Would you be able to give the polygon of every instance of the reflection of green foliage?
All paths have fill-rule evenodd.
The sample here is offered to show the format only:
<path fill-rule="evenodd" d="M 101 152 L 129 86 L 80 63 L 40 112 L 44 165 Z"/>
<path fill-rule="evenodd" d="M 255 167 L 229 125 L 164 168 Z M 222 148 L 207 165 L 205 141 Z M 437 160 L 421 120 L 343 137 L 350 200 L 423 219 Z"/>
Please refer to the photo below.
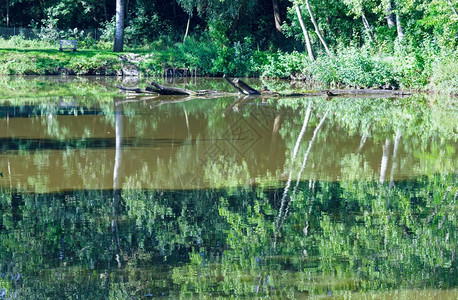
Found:
<path fill-rule="evenodd" d="M 61 180 L 69 180 L 73 171 L 83 175 L 82 184 L 89 185 L 102 180 L 98 174 L 111 174 L 114 164 L 114 151 L 92 159 L 101 173 L 95 173 L 91 165 L 71 160 L 75 153 L 84 157 L 93 155 L 91 147 L 105 147 L 113 144 L 90 144 L 96 138 L 86 124 L 75 129 L 68 124 L 82 114 L 96 114 L 102 132 L 112 131 L 117 117 L 112 98 L 85 99 L 72 110 L 62 111 L 54 100 L 37 106 L 20 105 L 13 107 L 19 115 L 33 118 L 31 124 L 49 137 L 49 149 L 57 145 L 57 156 L 28 139 L 15 139 L 2 146 L 3 151 L 17 150 L 20 158 L 31 162 L 30 166 L 40 171 L 38 176 L 30 175 L 28 183 L 35 187 L 35 193 L 23 193 L 24 186 L 0 189 L 0 271 L 6 275 L 0 278 L 0 288 L 8 288 L 8 297 L 24 298 L 41 293 L 36 298 L 68 298 L 74 295 L 101 298 L 138 298 L 146 295 L 188 298 L 268 297 L 281 299 L 333 295 L 339 297 L 369 297 L 413 289 L 443 289 L 452 296 L 456 293 L 458 273 L 456 262 L 457 229 L 456 176 L 456 118 L 453 101 L 426 101 L 422 98 L 396 99 L 278 99 L 265 105 L 255 101 L 239 107 L 239 111 L 223 114 L 235 98 L 227 98 L 208 101 L 198 99 L 181 103 L 159 105 L 149 114 L 144 114 L 151 103 L 122 104 L 123 135 L 127 138 L 121 155 L 136 155 L 127 147 L 142 147 L 142 139 L 155 142 L 163 137 L 163 128 L 181 133 L 174 140 L 174 149 L 163 156 L 157 156 L 154 166 L 143 164 L 123 178 L 122 191 L 67 191 L 60 193 L 48 193 L 51 183 L 45 171 L 55 162 L 69 170 Z M 210 155 L 207 147 L 215 144 L 221 148 L 234 137 L 228 129 L 235 122 L 245 122 L 249 117 L 258 120 L 256 131 L 266 127 L 268 141 L 262 145 L 269 147 L 273 121 L 276 116 L 282 116 L 276 145 L 285 153 L 276 169 L 257 175 L 255 167 L 265 164 L 271 158 L 247 151 L 244 157 L 223 151 Z M 329 114 L 315 140 L 302 181 L 283 198 L 283 180 L 290 169 L 297 174 L 313 131 L 328 108 Z M 386 183 L 379 183 L 378 170 L 385 140 L 391 140 L 391 149 L 399 132 L 397 156 L 391 150 L 389 158 L 391 174 L 402 173 L 404 181 L 387 177 Z M 311 119 L 294 162 L 290 158 L 306 113 L 303 107 L 312 101 Z M 331 180 L 322 180 L 323 172 L 331 167 L 338 168 L 340 173 Z M 358 151 L 361 139 L 366 136 L 369 151 Z M 162 187 L 168 183 L 177 189 L 147 189 L 150 185 Z M 204 171 L 199 174 L 196 165 Z"/>
<path fill-rule="evenodd" d="M 276 227 L 279 208 L 277 191 L 264 188 L 165 192 L 141 190 L 134 187 L 125 189 L 119 199 L 115 194 L 92 191 L 49 195 L 31 194 L 12 194 L 4 190 L 0 191 L 0 208 L 3 217 L 0 222 L 0 261 L 6 273 L 9 292 L 23 295 L 36 292 L 43 281 L 47 283 L 46 296 L 63 295 L 63 286 L 72 283 L 81 288 L 71 290 L 81 295 L 110 295 L 114 297 L 140 296 L 157 292 L 175 295 L 175 287 L 182 298 L 198 295 L 202 297 L 268 297 L 281 298 L 324 295 L 330 292 L 339 297 L 349 292 L 360 293 L 386 292 L 411 288 L 455 288 L 457 271 L 455 259 L 457 235 L 456 175 L 436 175 L 392 184 L 382 184 L 372 181 L 302 182 L 295 196 L 291 195 L 288 212 L 280 227 Z M 164 268 L 161 279 L 149 273 Z M 16 282 L 17 273 L 22 279 Z"/>
<path fill-rule="evenodd" d="M 26 97 L 28 102 L 32 102 L 36 98 L 47 98 L 57 96 L 64 97 L 64 101 L 68 100 L 67 96 L 74 96 L 90 98 L 100 98 L 115 95 L 116 91 L 114 86 L 116 79 L 110 78 L 105 78 L 97 81 L 91 78 L 83 77 L 21 77 L 14 76 L 14 77 L 4 76 L 0 78 L 0 99 L 9 99 L 9 103 L 23 103 Z M 35 103 L 41 103 L 46 99 L 37 99 Z"/>
<path fill-rule="evenodd" d="M 234 210 L 227 199 L 223 198 L 220 213 L 230 225 L 227 238 L 228 248 L 221 256 L 215 256 L 201 249 L 200 255 L 193 252 L 189 266 L 174 269 L 174 281 L 181 285 L 184 294 L 205 294 L 210 292 L 223 297 L 247 295 L 285 297 L 293 295 L 298 296 L 303 292 L 312 295 L 321 295 L 331 291 L 335 295 L 345 295 L 349 289 L 356 291 L 386 291 L 391 289 L 436 287 L 449 288 L 456 287 L 456 262 L 453 257 L 456 250 L 456 217 L 457 213 L 455 175 L 423 178 L 411 182 L 397 183 L 392 187 L 369 181 L 335 183 L 317 182 L 311 191 L 308 186 L 303 186 L 291 204 L 290 212 L 280 233 L 275 237 L 273 226 L 274 213 L 267 199 L 246 202 Z M 427 280 L 417 277 L 421 272 Z M 249 194 L 242 194 L 241 200 Z"/>

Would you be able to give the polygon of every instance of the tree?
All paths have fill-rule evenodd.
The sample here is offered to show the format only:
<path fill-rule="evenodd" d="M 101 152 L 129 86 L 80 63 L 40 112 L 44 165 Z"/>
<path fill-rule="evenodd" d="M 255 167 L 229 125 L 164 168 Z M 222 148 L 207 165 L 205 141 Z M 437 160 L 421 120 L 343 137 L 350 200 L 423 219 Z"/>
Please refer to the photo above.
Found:
<path fill-rule="evenodd" d="M 310 16 L 312 22 L 314 26 L 315 30 L 316 33 L 319 38 L 325 49 L 327 54 L 330 55 L 330 52 L 326 42 L 323 37 L 317 23 L 312 11 L 311 8 L 310 4 L 308 0 L 305 0 L 305 3 Z"/>
<path fill-rule="evenodd" d="M 303 32 L 304 38 L 306 42 L 306 47 L 308 52 L 309 58 L 312 62 L 314 60 L 314 56 L 313 53 L 309 36 L 308 32 L 304 24 L 300 9 L 296 1 L 295 3 L 295 7 L 297 16 L 301 27 Z"/>
<path fill-rule="evenodd" d="M 282 32 L 281 23 L 282 23 L 280 14 L 280 10 L 278 2 L 278 0 L 272 0 L 273 9 L 275 26 L 277 34 L 278 35 L 280 35 Z"/>
<path fill-rule="evenodd" d="M 116 52 L 122 52 L 123 50 L 124 38 L 124 30 L 125 8 L 125 0 L 116 0 L 116 26 L 115 31 L 114 44 L 113 51 Z"/>

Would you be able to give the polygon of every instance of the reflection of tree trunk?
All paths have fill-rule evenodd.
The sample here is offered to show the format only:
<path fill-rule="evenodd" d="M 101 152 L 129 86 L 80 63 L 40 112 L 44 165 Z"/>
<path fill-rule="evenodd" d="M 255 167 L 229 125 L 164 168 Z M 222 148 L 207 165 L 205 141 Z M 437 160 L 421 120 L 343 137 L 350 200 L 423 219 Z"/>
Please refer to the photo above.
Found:
<path fill-rule="evenodd" d="M 184 112 L 186 125 L 188 134 L 188 138 L 189 137 L 191 136 L 189 122 L 188 115 L 185 107 L 183 105 L 183 110 Z"/>
<path fill-rule="evenodd" d="M 383 183 L 385 179 L 386 172 L 389 158 L 389 154 L 390 140 L 388 139 L 387 138 L 383 147 L 383 152 L 381 164 L 380 175 L 380 180 L 379 178 L 380 183 Z"/>
<path fill-rule="evenodd" d="M 308 10 L 310 17 L 315 29 L 315 31 L 320 40 L 323 45 L 325 49 L 327 54 L 330 55 L 330 51 L 329 50 L 326 42 L 323 37 L 316 21 L 313 14 L 308 0 L 306 0 L 306 6 Z"/>
<path fill-rule="evenodd" d="M 279 135 L 279 131 L 281 120 L 281 115 L 277 114 L 274 120 L 274 122 L 272 130 L 271 141 L 269 157 L 271 162 L 276 161 L 277 145 L 277 143 Z M 273 165 L 275 164 L 271 164 L 274 169 Z M 271 170 L 274 171 L 276 170 Z"/>
<path fill-rule="evenodd" d="M 290 170 L 288 178 L 283 194 L 281 201 L 281 205 L 277 219 L 277 225 L 279 225 L 287 196 L 289 189 L 291 184 L 295 158 L 296 158 L 299 146 L 307 127 L 310 116 L 312 106 L 310 101 L 305 117 L 303 125 L 296 142 L 291 159 L 291 163 Z"/>
<path fill-rule="evenodd" d="M 280 36 L 282 32 L 281 23 L 280 8 L 279 10 L 278 0 L 272 0 L 273 9 L 275 26 L 276 30 L 277 36 Z"/>
<path fill-rule="evenodd" d="M 305 155 L 304 158 L 297 180 L 296 185 L 293 191 L 293 195 L 295 194 L 299 185 L 303 171 L 305 170 L 305 168 L 308 158 L 309 155 L 315 139 L 316 139 L 317 134 L 320 130 L 326 118 L 329 111 L 328 109 L 325 114 L 320 121 L 320 122 L 314 131 L 313 135 L 310 141 Z"/>
<path fill-rule="evenodd" d="M 115 105 L 115 109 L 114 113 L 115 119 L 115 161 L 113 173 L 113 187 L 112 216 L 111 229 L 113 234 L 112 239 L 112 252 L 117 262 L 118 268 L 122 267 L 121 266 L 119 251 L 120 251 L 119 240 L 119 235 L 117 221 L 117 208 L 121 199 L 120 168 L 121 170 L 122 154 L 121 155 L 122 147 L 122 131 L 123 127 L 122 106 L 120 105 Z"/>
<path fill-rule="evenodd" d="M 10 191 L 12 191 L 12 179 L 11 168 L 9 160 L 8 161 L 8 171 L 9 179 L 10 187 Z"/>
<path fill-rule="evenodd" d="M 363 134 L 361 138 L 359 147 L 358 151 L 361 151 L 365 144 L 367 139 L 367 135 L 365 134 Z"/>
<path fill-rule="evenodd" d="M 296 11 L 296 12 L 300 25 L 302 29 L 303 33 L 306 43 L 306 47 L 308 52 L 309 58 L 312 61 L 314 61 L 314 57 L 313 53 L 309 36 L 307 29 L 305 27 L 302 16 L 300 10 L 299 6 L 296 1 L 295 5 Z"/>
<path fill-rule="evenodd" d="M 121 156 L 122 148 L 122 130 L 123 126 L 122 121 L 122 105 L 116 105 L 114 114 L 115 118 L 115 161 L 113 175 L 113 190 L 117 190 L 121 189 L 120 182 L 120 168 L 122 160 L 122 154 Z"/>
<path fill-rule="evenodd" d="M 390 177 L 390 187 L 391 189 L 394 185 L 394 175 L 396 171 L 397 167 L 397 161 L 396 161 L 399 143 L 401 138 L 401 133 L 399 129 L 396 133 L 394 144 L 393 154 L 392 159 L 392 167 Z"/>
<path fill-rule="evenodd" d="M 296 194 L 298 186 L 299 186 L 302 175 L 305 169 L 308 158 L 309 155 L 315 139 L 323 124 L 326 118 L 329 111 L 329 108 L 321 119 L 318 125 L 315 129 L 312 137 L 310 141 L 304 157 L 302 165 L 297 178 L 296 184 L 293 190 L 293 196 Z M 279 227 L 283 227 L 282 226 L 289 210 L 290 202 L 290 200 L 287 205 L 281 221 L 281 223 Z"/>

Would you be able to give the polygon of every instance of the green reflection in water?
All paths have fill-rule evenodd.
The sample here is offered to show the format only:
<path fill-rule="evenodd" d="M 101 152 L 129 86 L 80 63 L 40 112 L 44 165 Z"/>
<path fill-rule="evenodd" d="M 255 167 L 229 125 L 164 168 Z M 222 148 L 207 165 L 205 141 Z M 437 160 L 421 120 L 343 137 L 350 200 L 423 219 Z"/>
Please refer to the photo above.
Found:
<path fill-rule="evenodd" d="M 157 191 L 126 189 L 121 192 L 79 191 L 55 194 L 19 194 L 5 190 L 1 191 L 0 254 L 2 287 L 11 297 L 66 298 L 78 295 L 82 297 L 137 297 L 146 295 L 191 297 L 267 297 L 280 298 L 328 295 L 340 296 L 364 293 L 376 294 L 399 290 L 422 290 L 426 293 L 443 290 L 444 295 L 456 296 L 457 280 L 456 250 L 457 206 L 456 175 L 432 175 L 408 181 L 382 184 L 375 181 L 301 182 L 295 195 L 286 199 L 288 210 L 281 211 L 282 189 L 265 189 L 258 187 L 231 190 Z"/>
<path fill-rule="evenodd" d="M 456 247 L 457 209 L 456 158 L 457 124 L 456 103 L 451 99 L 433 100 L 422 97 L 403 99 L 338 98 L 254 99 L 229 97 L 216 99 L 157 98 L 131 102 L 112 96 L 97 97 L 101 87 L 87 81 L 80 94 L 71 91 L 79 86 L 71 83 L 65 93 L 60 90 L 46 98 L 8 98 L 0 107 L 0 184 L 0 297 L 50 299 L 82 298 L 113 299 L 148 298 L 323 298 L 383 298 L 456 299 L 458 295 Z M 36 89 L 38 94 L 61 84 L 51 81 Z M 208 81 L 204 88 L 221 89 L 224 82 Z"/>

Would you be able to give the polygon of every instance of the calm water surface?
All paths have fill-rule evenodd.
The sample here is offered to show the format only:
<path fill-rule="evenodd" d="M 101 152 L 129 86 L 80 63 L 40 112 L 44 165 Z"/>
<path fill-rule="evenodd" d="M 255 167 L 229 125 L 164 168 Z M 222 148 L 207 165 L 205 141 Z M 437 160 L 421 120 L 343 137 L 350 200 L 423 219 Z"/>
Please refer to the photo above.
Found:
<path fill-rule="evenodd" d="M 116 92 L 114 79 L 2 77 L 0 81 L 0 256 L 0 299 L 125 299 L 176 298 L 367 299 L 454 299 L 458 298 L 457 245 L 457 152 L 458 120 L 456 99 L 419 96 L 395 99 L 363 98 L 286 98 L 268 99 L 231 96 L 208 99 L 169 97 L 134 97 Z M 175 83 L 186 88 L 231 91 L 225 82 L 217 78 Z M 268 85 L 271 90 L 301 89 L 286 82 L 253 81 L 254 86 Z"/>

